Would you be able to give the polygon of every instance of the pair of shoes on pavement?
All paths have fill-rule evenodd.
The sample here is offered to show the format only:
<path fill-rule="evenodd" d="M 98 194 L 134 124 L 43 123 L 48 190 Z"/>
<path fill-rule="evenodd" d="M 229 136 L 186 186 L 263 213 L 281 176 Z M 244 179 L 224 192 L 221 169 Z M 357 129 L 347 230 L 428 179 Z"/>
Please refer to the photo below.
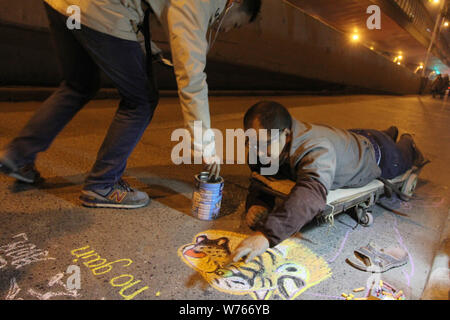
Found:
<path fill-rule="evenodd" d="M 122 178 L 113 186 L 105 189 L 83 190 L 80 199 L 83 206 L 94 208 L 107 208 L 134 209 L 144 207 L 148 205 L 150 201 L 149 196 L 144 192 L 131 188 Z M 0 154 L 0 172 L 16 179 L 19 181 L 30 184 L 37 184 L 43 181 L 43 179 L 33 163 L 20 167 L 4 152 Z"/>

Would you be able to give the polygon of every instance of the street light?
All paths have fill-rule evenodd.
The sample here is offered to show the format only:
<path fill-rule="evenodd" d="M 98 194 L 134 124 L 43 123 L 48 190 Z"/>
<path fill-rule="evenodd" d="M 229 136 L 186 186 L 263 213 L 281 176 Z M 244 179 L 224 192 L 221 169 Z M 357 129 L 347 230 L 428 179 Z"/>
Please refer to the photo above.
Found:
<path fill-rule="evenodd" d="M 358 42 L 360 39 L 359 31 L 357 27 L 353 28 L 353 31 L 351 35 L 350 36 L 351 41 L 356 42 Z"/>
<path fill-rule="evenodd" d="M 415 73 L 419 72 L 418 71 L 423 69 L 424 67 L 422 61 L 419 66 L 418 66 L 414 72 Z"/>
<path fill-rule="evenodd" d="M 394 58 L 393 62 L 398 64 L 399 65 L 400 65 L 402 60 L 403 60 L 403 55 L 401 51 L 399 54 L 399 55 Z"/>

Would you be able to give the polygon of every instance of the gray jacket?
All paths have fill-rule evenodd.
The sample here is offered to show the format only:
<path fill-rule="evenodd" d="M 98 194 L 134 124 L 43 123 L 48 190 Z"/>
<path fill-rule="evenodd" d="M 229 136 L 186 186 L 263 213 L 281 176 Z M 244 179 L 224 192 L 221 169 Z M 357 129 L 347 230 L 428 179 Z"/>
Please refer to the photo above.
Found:
<path fill-rule="evenodd" d="M 368 139 L 352 132 L 327 126 L 304 123 L 294 120 L 292 128 L 293 139 L 289 151 L 289 158 L 280 167 L 281 176 L 289 175 L 296 184 L 283 204 L 275 208 L 275 201 L 274 197 L 258 190 L 251 189 L 247 198 L 247 209 L 254 205 L 266 206 L 271 213 L 255 227 L 267 237 L 271 248 L 294 234 L 326 207 L 326 196 L 329 190 L 346 187 L 360 187 L 365 185 L 382 174 L 376 162 L 374 149 Z M 257 167 L 250 168 L 257 171 Z"/>
<path fill-rule="evenodd" d="M 381 175 L 381 171 L 376 162 L 375 157 L 375 152 L 370 142 L 367 138 L 346 130 L 331 127 L 324 125 L 318 125 L 300 122 L 294 119 L 292 128 L 293 139 L 291 143 L 289 158 L 292 178 L 295 180 L 301 179 L 301 176 L 310 177 L 320 181 L 327 191 L 345 187 L 362 187 Z"/>

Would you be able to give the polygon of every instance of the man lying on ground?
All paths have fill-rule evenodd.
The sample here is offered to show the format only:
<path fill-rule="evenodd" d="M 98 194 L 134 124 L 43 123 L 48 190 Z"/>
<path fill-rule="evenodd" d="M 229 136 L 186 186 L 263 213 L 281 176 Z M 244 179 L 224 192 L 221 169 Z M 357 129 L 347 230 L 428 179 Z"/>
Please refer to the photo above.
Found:
<path fill-rule="evenodd" d="M 362 187 L 379 177 L 391 179 L 400 175 L 415 165 L 419 166 L 426 161 L 409 134 L 403 134 L 397 142 L 398 130 L 395 125 L 384 131 L 359 129 L 355 130 L 345 130 L 323 125 L 304 123 L 293 118 L 285 107 L 275 102 L 265 101 L 256 104 L 247 111 L 244 118 L 244 130 L 255 129 L 258 134 L 262 128 L 268 131 L 267 137 L 257 134 L 258 143 L 250 147 L 249 152 L 256 152 L 259 160 L 263 156 L 279 162 L 279 170 L 274 178 L 291 179 L 297 183 L 281 206 L 275 207 L 275 197 L 261 192 L 250 186 L 246 204 L 246 219 L 248 226 L 257 232 L 243 241 L 233 253 L 231 258 L 235 262 L 246 256 L 246 263 L 296 233 L 326 207 L 326 198 L 329 191 L 334 189 Z M 258 160 L 258 164 L 249 164 L 251 170 L 258 172 L 263 166 Z M 274 137 L 269 135 L 272 129 L 277 129 L 279 134 Z M 267 148 L 261 148 L 262 143 L 267 143 Z"/>

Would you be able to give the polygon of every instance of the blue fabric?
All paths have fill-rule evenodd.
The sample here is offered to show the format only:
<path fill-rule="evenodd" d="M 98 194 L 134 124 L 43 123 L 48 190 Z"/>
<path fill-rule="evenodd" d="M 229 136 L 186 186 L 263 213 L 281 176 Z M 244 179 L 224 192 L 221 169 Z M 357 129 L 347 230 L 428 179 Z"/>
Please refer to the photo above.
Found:
<path fill-rule="evenodd" d="M 412 167 L 414 157 L 413 140 L 408 136 L 402 136 L 398 142 L 394 142 L 390 136 L 381 131 L 369 129 L 356 129 L 352 130 L 349 130 L 364 136 L 371 136 L 374 141 L 376 142 L 379 147 L 381 155 L 379 166 L 382 172 L 381 177 L 388 179 L 394 178 L 405 172 Z"/>
<path fill-rule="evenodd" d="M 16 138 L 7 146 L 7 152 L 19 166 L 34 162 L 38 153 L 46 150 L 57 135 L 85 104 L 94 97 L 100 87 L 100 69 L 109 77 L 117 88 L 121 97 L 119 106 L 102 145 L 98 153 L 96 161 L 85 183 L 85 189 L 107 188 L 115 184 L 121 177 L 126 167 L 127 160 L 150 122 L 158 102 L 158 92 L 153 78 L 149 81 L 146 68 L 145 55 L 138 42 L 125 40 L 101 33 L 82 25 L 80 30 L 69 30 L 66 25 L 66 17 L 45 4 L 46 9 L 64 80 L 56 91 L 45 101 Z"/>
<path fill-rule="evenodd" d="M 381 149 L 377 141 L 376 141 L 374 136 L 365 130 L 360 130 L 352 129 L 354 130 L 349 130 L 351 131 L 358 134 L 363 136 L 367 138 L 371 143 L 374 149 L 375 153 L 375 157 L 377 165 L 380 165 L 381 157 Z"/>

